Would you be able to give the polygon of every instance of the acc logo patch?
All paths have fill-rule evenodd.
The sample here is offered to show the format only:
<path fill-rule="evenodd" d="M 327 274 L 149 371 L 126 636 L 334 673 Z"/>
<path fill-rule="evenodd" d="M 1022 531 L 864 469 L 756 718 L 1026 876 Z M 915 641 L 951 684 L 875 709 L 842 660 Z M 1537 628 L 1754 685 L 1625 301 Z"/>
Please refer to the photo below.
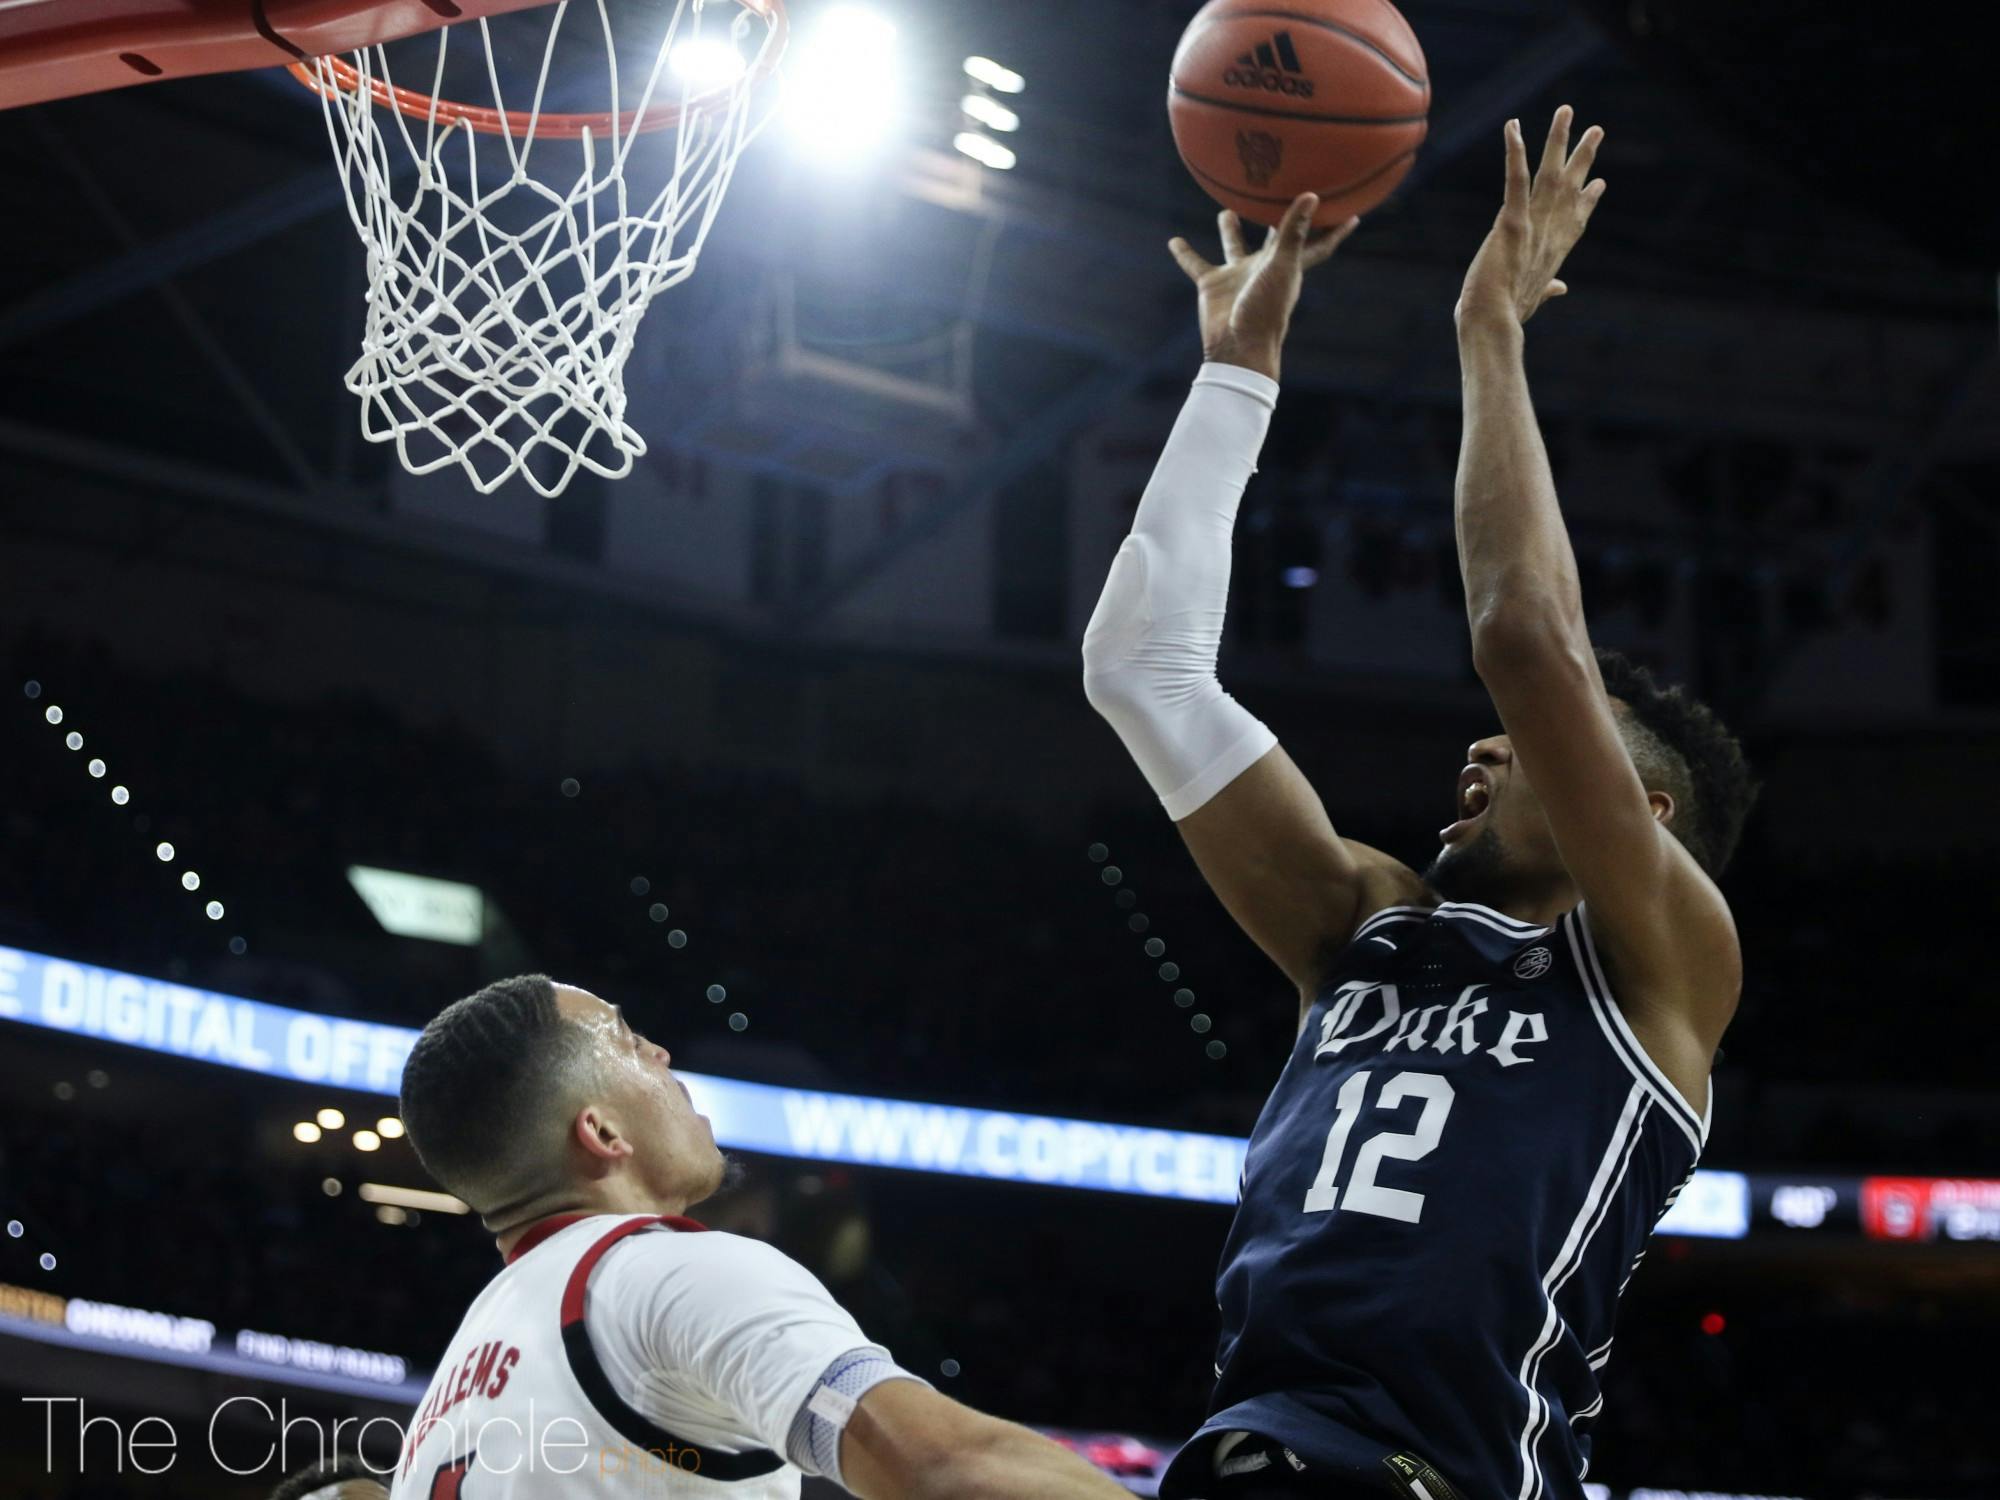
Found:
<path fill-rule="evenodd" d="M 1541 977 L 1552 967 L 1553 960 L 1551 950 L 1546 946 L 1537 946 L 1521 953 L 1514 962 L 1512 970 L 1517 977 L 1524 979 L 1533 979 Z"/>

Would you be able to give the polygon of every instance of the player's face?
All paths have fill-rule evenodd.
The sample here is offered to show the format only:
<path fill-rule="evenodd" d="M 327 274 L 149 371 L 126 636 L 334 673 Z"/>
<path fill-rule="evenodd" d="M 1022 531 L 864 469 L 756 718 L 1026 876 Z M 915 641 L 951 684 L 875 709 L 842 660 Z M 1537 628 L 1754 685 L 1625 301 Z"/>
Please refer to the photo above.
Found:
<path fill-rule="evenodd" d="M 1494 904 L 1512 894 L 1562 875 L 1561 861 L 1541 801 L 1513 755 L 1510 741 L 1503 733 L 1473 743 L 1455 786 L 1454 821 L 1439 831 L 1440 848 L 1424 877 L 1445 898 Z"/>
<path fill-rule="evenodd" d="M 671 1053 L 633 1028 L 621 1010 L 586 991 L 561 986 L 558 1001 L 570 1017 L 591 1030 L 604 1065 L 607 1107 L 613 1124 L 634 1146 L 631 1166 L 643 1186 L 657 1198 L 697 1202 L 714 1192 L 723 1177 L 724 1162 L 707 1117 L 697 1112 L 685 1086 L 671 1073 Z"/>

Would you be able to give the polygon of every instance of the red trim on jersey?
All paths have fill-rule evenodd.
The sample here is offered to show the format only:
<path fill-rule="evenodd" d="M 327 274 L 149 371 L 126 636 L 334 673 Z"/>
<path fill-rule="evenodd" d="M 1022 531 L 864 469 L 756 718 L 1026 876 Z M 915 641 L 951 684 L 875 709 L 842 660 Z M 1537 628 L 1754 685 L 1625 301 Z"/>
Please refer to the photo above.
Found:
<path fill-rule="evenodd" d="M 505 1264 L 510 1266 L 530 1251 L 567 1227 L 595 1215 L 578 1212 L 554 1215 L 536 1222 L 527 1229 L 504 1259 Z M 679 1232 L 706 1232 L 707 1226 L 685 1216 L 662 1215 L 621 1229 L 586 1255 L 587 1262 L 593 1265 L 608 1245 L 633 1229 L 663 1224 Z"/>
<path fill-rule="evenodd" d="M 592 1215 L 581 1213 L 568 1213 L 550 1216 L 531 1225 L 504 1258 L 505 1264 L 510 1266 L 556 1233 Z"/>

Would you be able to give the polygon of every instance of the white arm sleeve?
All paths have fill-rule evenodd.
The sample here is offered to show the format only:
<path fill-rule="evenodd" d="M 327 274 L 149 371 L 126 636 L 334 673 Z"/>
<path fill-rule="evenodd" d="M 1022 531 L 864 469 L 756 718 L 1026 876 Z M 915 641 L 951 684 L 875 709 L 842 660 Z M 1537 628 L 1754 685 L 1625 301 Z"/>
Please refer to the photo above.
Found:
<path fill-rule="evenodd" d="M 1251 370 L 1213 363 L 1202 366 L 1141 500 L 1131 533 L 1122 543 L 1083 639 L 1084 685 L 1088 701 L 1114 727 L 1171 818 L 1178 821 L 1196 810 L 1277 745 L 1276 736 L 1223 690 L 1215 674 L 1231 573 L 1231 540 L 1238 506 L 1260 450 L 1279 389 L 1276 382 Z"/>

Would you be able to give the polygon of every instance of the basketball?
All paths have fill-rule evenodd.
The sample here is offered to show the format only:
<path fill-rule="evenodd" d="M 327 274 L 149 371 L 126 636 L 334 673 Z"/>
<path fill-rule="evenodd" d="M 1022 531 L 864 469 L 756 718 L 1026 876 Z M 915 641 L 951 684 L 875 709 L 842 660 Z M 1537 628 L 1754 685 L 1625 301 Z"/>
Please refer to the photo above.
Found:
<path fill-rule="evenodd" d="M 1426 133 L 1430 92 L 1424 55 L 1411 27 L 1389 0 L 1291 0 L 1281 9 L 1264 0 L 1211 0 L 1194 17 L 1177 47 L 1170 72 L 1169 115 L 1179 155 L 1208 195 L 1249 220 L 1274 225 L 1294 197 L 1310 190 L 1321 197 L 1314 223 L 1323 227 L 1368 211 L 1385 199 L 1409 171 Z"/>

